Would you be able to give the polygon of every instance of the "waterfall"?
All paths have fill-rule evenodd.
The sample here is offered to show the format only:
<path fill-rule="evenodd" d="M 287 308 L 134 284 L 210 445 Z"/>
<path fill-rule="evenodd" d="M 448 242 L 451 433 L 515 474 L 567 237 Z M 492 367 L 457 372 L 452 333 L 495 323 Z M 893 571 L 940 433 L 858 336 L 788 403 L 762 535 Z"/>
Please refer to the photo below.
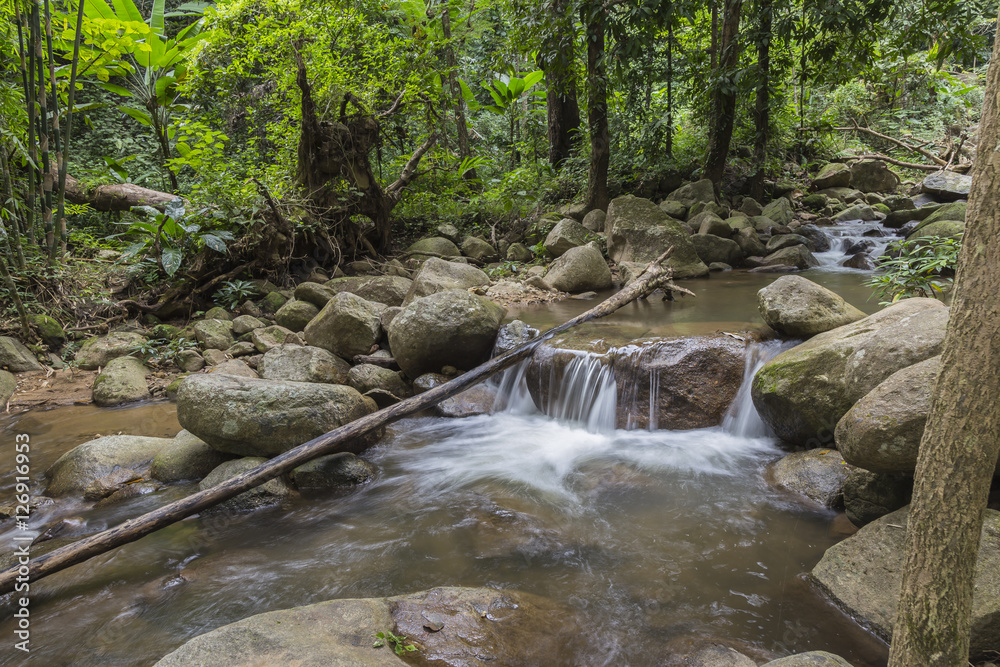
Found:
<path fill-rule="evenodd" d="M 853 271 L 857 270 L 842 265 L 850 257 L 845 252 L 854 246 L 857 251 L 866 253 L 873 261 L 883 253 L 887 245 L 894 239 L 891 235 L 891 230 L 886 230 L 879 221 L 871 222 L 856 221 L 823 228 L 823 232 L 827 235 L 830 245 L 830 250 L 813 254 L 820 263 L 820 268 L 824 270 Z M 880 232 L 886 236 L 870 236 Z"/>
<path fill-rule="evenodd" d="M 796 345 L 798 341 L 771 340 L 751 344 L 747 349 L 745 360 L 743 381 L 737 394 L 723 419 L 722 429 L 733 435 L 751 438 L 762 437 L 773 437 L 774 433 L 761 419 L 752 401 L 751 388 L 753 378 L 763 365 L 783 351 Z"/>

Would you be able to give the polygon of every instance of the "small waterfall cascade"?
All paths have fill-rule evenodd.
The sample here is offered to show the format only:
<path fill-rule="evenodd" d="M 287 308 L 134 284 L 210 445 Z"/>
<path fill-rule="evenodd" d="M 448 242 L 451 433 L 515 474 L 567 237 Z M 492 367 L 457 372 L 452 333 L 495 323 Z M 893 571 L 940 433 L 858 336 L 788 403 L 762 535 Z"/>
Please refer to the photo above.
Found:
<path fill-rule="evenodd" d="M 877 221 L 870 222 L 855 221 L 822 228 L 830 243 L 830 250 L 814 254 L 820 264 L 820 269 L 831 270 L 853 271 L 858 270 L 843 266 L 848 257 L 863 251 L 873 261 L 883 254 L 886 247 L 894 238 L 891 230 L 887 230 Z"/>
<path fill-rule="evenodd" d="M 624 428 L 628 430 L 644 429 L 655 430 L 659 427 L 659 412 L 656 398 L 660 391 L 660 365 L 648 363 L 649 359 L 656 356 L 659 351 L 657 344 L 646 346 L 636 346 L 632 345 L 612 350 L 616 360 L 615 365 L 618 371 L 618 378 L 622 389 L 621 404 L 627 408 Z"/>
<path fill-rule="evenodd" d="M 722 429 L 733 435 L 750 438 L 773 437 L 774 433 L 761 419 L 752 401 L 751 387 L 754 376 L 766 363 L 782 352 L 796 345 L 797 341 L 770 340 L 751 344 L 747 349 L 743 380 L 739 390 L 723 419 Z"/>

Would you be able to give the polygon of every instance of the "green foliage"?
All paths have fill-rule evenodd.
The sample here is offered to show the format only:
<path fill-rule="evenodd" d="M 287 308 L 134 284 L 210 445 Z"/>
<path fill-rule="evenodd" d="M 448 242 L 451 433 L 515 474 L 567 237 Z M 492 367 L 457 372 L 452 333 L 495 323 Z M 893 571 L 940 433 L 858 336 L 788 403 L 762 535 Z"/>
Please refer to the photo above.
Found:
<path fill-rule="evenodd" d="M 252 282 L 244 280 L 225 281 L 222 287 L 214 293 L 213 300 L 216 304 L 228 310 L 232 310 L 245 301 L 259 294 L 259 290 Z"/>
<path fill-rule="evenodd" d="M 865 284 L 873 288 L 880 299 L 880 305 L 887 305 L 904 298 L 917 297 L 942 298 L 953 282 L 962 241 L 953 238 L 931 237 L 920 237 L 892 244 L 878 261 L 878 271 Z"/>
<path fill-rule="evenodd" d="M 209 209 L 203 209 L 195 213 L 188 213 L 181 198 L 176 198 L 167 204 L 163 213 L 151 207 L 137 207 L 149 215 L 150 220 L 136 220 L 127 224 L 128 228 L 123 234 L 140 238 L 125 249 L 122 260 L 152 251 L 159 266 L 168 276 L 173 276 L 180 267 L 185 255 L 200 251 L 204 246 L 218 253 L 226 253 L 226 242 L 234 240 L 233 232 L 223 229 L 203 229 L 203 222 L 211 219 Z"/>
<path fill-rule="evenodd" d="M 179 354 L 185 350 L 193 350 L 198 348 L 198 341 L 182 337 L 173 340 L 155 339 L 147 340 L 130 348 L 130 355 L 142 358 L 145 362 L 155 364 L 164 364 L 176 362 Z"/>
<path fill-rule="evenodd" d="M 395 635 L 392 631 L 376 632 L 376 639 L 373 643 L 373 648 L 380 648 L 388 643 L 393 649 L 396 655 L 402 656 L 409 652 L 414 652 L 418 649 L 412 644 L 406 644 L 407 637 Z"/>

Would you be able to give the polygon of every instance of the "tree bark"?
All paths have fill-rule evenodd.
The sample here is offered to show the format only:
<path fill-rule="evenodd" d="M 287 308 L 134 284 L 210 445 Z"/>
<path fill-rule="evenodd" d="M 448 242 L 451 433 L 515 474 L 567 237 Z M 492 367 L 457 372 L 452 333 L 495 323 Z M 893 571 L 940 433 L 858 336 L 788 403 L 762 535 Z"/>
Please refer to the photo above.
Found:
<path fill-rule="evenodd" d="M 772 38 L 772 29 L 773 11 L 772 0 L 760 0 L 759 13 L 757 78 L 754 117 L 756 128 L 754 147 L 755 172 L 750 179 L 749 188 L 750 196 L 757 200 L 762 200 L 767 152 L 767 147 L 770 137 L 770 49 Z"/>
<path fill-rule="evenodd" d="M 459 149 L 459 154 L 463 159 L 471 156 L 470 142 L 465 112 L 465 102 L 455 73 L 457 66 L 454 50 L 451 43 L 452 37 L 449 8 L 449 3 L 445 2 L 441 8 L 442 16 L 442 33 L 446 41 L 445 54 L 448 81 L 453 103 Z M 466 179 L 474 181 L 477 177 L 475 169 L 466 170 L 464 175 Z"/>
<path fill-rule="evenodd" d="M 740 52 L 738 45 L 739 27 L 742 4 L 742 0 L 725 0 L 718 72 L 716 78 L 718 83 L 713 94 L 713 120 L 703 177 L 710 179 L 718 186 L 722 179 L 734 127 L 737 92 L 735 84 L 729 80 L 724 86 L 720 80 L 730 77 L 738 63 Z"/>
<path fill-rule="evenodd" d="M 153 190 L 130 184 L 114 184 L 98 186 L 91 189 L 84 188 L 74 177 L 67 175 L 65 186 L 66 198 L 74 204 L 88 204 L 98 211 L 124 211 L 136 206 L 150 206 L 162 210 L 167 203 L 177 197 L 177 195 Z"/>
<path fill-rule="evenodd" d="M 547 128 L 548 132 L 550 164 L 557 169 L 574 153 L 578 143 L 581 122 L 575 74 L 575 53 L 576 31 L 573 15 L 568 11 L 569 4 L 567 0 L 555 0 L 550 7 L 555 26 L 551 35 L 545 41 L 540 65 L 546 74 Z"/>
<path fill-rule="evenodd" d="M 251 470 L 236 476 L 220 484 L 169 504 L 107 530 L 48 553 L 30 561 L 28 579 L 34 581 L 136 540 L 157 530 L 213 506 L 285 473 L 314 458 L 341 450 L 343 444 L 372 433 L 391 422 L 424 410 L 456 394 L 529 357 L 542 342 L 576 325 L 611 314 L 623 306 L 660 288 L 667 292 L 677 291 L 694 295 L 672 283 L 672 269 L 661 266 L 672 251 L 672 247 L 648 265 L 642 275 L 619 292 L 593 308 L 514 350 L 494 359 L 440 386 L 354 421 L 284 453 Z M 0 573 L 0 595 L 12 591 L 18 579 L 19 567 L 15 566 Z"/>
<path fill-rule="evenodd" d="M 1000 274 L 1000 210 L 994 204 L 1000 196 L 1000 155 L 995 148 L 1000 140 L 1000 30 L 988 72 L 985 98 L 980 124 L 980 145 L 973 168 L 966 231 L 958 265 L 955 294 L 944 345 L 941 371 L 934 390 L 931 409 L 920 447 L 906 538 L 907 552 L 889 661 L 890 667 L 958 667 L 967 665 L 974 575 L 987 498 L 1000 447 L 1000 327 L 1000 301 L 997 290 Z"/>
<path fill-rule="evenodd" d="M 607 181 L 610 158 L 610 141 L 608 125 L 607 96 L 607 79 L 605 55 L 606 8 L 598 2 L 582 5 L 583 21 L 586 26 L 587 58 L 588 117 L 591 146 L 591 157 L 588 181 L 587 209 L 596 209 L 607 210 L 609 199 Z"/>

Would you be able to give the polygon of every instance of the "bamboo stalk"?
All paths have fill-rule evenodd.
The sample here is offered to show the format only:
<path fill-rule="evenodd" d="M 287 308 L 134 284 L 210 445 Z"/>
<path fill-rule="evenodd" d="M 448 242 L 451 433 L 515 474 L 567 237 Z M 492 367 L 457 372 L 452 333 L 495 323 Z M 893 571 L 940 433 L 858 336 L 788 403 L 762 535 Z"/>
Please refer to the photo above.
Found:
<path fill-rule="evenodd" d="M 41 155 L 42 197 L 42 223 L 47 247 L 51 248 L 54 241 L 54 231 L 52 217 L 52 194 L 53 180 L 50 168 L 49 143 L 48 110 L 41 23 L 40 10 L 37 4 L 33 3 L 31 23 L 34 35 L 35 69 L 37 76 L 37 82 L 40 126 L 39 131 L 39 147 Z"/>
<path fill-rule="evenodd" d="M 349 423 L 273 458 L 255 468 L 214 486 L 56 550 L 31 560 L 28 566 L 28 581 L 34 581 L 126 544 L 222 502 L 283 474 L 315 458 L 341 450 L 343 444 L 371 433 L 392 422 L 424 410 L 528 358 L 541 343 L 579 324 L 609 315 L 628 303 L 648 295 L 658 288 L 668 291 L 676 291 L 693 295 L 690 291 L 675 285 L 671 279 L 673 271 L 661 265 L 672 251 L 672 247 L 651 263 L 637 279 L 600 304 L 512 351 L 491 360 L 444 384 Z M 0 573 L 0 595 L 12 591 L 19 575 L 19 567 L 15 566 Z"/>
<path fill-rule="evenodd" d="M 52 33 L 50 0 L 44 0 L 46 49 L 49 66 L 49 82 L 51 87 L 52 101 L 52 131 L 55 149 L 54 171 L 58 173 L 61 169 L 64 157 L 61 136 L 59 101 L 55 72 L 55 65 L 52 47 Z M 49 263 L 54 263 L 59 246 L 65 244 L 64 234 L 65 230 L 64 219 L 61 225 L 57 226 L 53 224 L 53 238 L 49 248 Z M 48 178 L 55 181 L 51 169 Z M 51 193 L 49 207 L 51 208 Z"/>

